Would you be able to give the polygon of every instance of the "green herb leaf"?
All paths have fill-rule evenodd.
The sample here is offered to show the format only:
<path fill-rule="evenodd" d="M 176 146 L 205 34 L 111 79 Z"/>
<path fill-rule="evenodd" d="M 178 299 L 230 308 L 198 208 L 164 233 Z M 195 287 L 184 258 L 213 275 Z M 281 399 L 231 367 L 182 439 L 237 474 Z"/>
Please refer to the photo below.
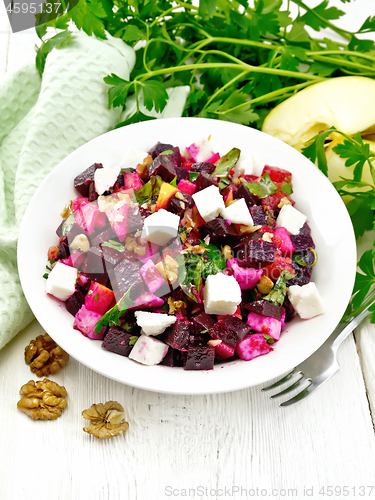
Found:
<path fill-rule="evenodd" d="M 170 183 L 170 185 L 176 188 L 177 188 L 177 177 L 175 177 Z"/>
<path fill-rule="evenodd" d="M 333 151 L 337 154 L 342 158 L 346 159 L 345 166 L 351 166 L 355 165 L 353 174 L 353 181 L 361 181 L 363 169 L 365 163 L 375 156 L 370 150 L 369 144 L 365 144 L 362 139 L 359 133 L 357 133 L 354 139 L 347 139 L 333 147 Z"/>
<path fill-rule="evenodd" d="M 134 305 L 134 302 L 130 299 L 130 295 L 132 287 L 130 287 L 123 297 L 118 301 L 116 305 L 104 314 L 100 320 L 96 323 L 95 330 L 96 334 L 100 333 L 104 326 L 105 327 L 118 326 L 120 323 L 120 317 L 127 311 L 130 306 Z"/>
<path fill-rule="evenodd" d="M 267 342 L 267 343 L 271 344 L 275 342 L 275 341 L 271 336 L 267 334 L 263 334 L 264 337 Z"/>
<path fill-rule="evenodd" d="M 165 150 L 160 153 L 160 155 L 169 155 L 173 154 L 173 151 L 169 149 L 167 150 Z"/>
<path fill-rule="evenodd" d="M 284 302 L 286 294 L 286 281 L 293 278 L 296 275 L 286 271 L 282 271 L 273 288 L 269 294 L 263 297 L 263 299 L 267 300 L 280 307 Z"/>
<path fill-rule="evenodd" d="M 329 7 L 329 0 L 323 0 L 319 5 L 304 14 L 300 19 L 301 22 L 303 22 L 318 32 L 321 28 L 325 28 L 329 26 L 327 23 L 331 20 L 336 20 L 343 16 L 345 13 L 335 7 Z"/>
<path fill-rule="evenodd" d="M 131 336 L 129 340 L 129 345 L 133 345 L 131 346 L 135 345 L 136 341 L 137 342 L 139 338 L 138 336 Z"/>
<path fill-rule="evenodd" d="M 110 240 L 103 242 L 101 246 L 108 247 L 113 249 L 119 252 L 123 253 L 125 250 L 125 246 L 120 243 L 120 242 L 113 240 Z"/>
<path fill-rule="evenodd" d="M 62 228 L 62 235 L 65 236 L 69 233 L 72 228 L 74 224 L 75 220 L 74 214 L 73 213 L 67 217 L 64 222 Z"/>
<path fill-rule="evenodd" d="M 354 309 L 360 307 L 371 288 L 375 283 L 375 277 L 374 262 L 375 254 L 374 250 L 367 250 L 362 256 L 358 264 L 361 272 L 357 272 L 353 292 L 354 296 L 352 299 L 352 305 Z"/>
<path fill-rule="evenodd" d="M 199 172 L 189 172 L 189 178 L 190 182 L 194 182 L 198 177 L 199 176 Z"/>
<path fill-rule="evenodd" d="M 94 301 L 98 301 L 99 299 L 98 293 L 96 293 L 94 297 Z"/>
<path fill-rule="evenodd" d="M 285 193 L 285 194 L 290 195 L 294 192 L 293 191 L 291 184 L 285 183 L 281 185 L 280 190 Z"/>
<path fill-rule="evenodd" d="M 241 177 L 240 179 L 243 184 L 256 196 L 260 198 L 265 198 L 273 194 L 277 191 L 277 186 L 273 182 L 266 171 L 259 182 L 248 182 Z"/>
<path fill-rule="evenodd" d="M 71 31 L 67 30 L 61 32 L 50 38 L 40 46 L 37 52 L 36 61 L 36 67 L 41 77 L 44 70 L 46 59 L 49 53 L 55 48 L 59 48 L 69 39 L 71 35 Z"/>
<path fill-rule="evenodd" d="M 103 79 L 105 83 L 112 86 L 108 91 L 109 100 L 108 103 L 109 109 L 112 105 L 114 107 L 121 106 L 125 105 L 126 98 L 134 83 L 123 79 L 112 73 L 110 76 L 107 76 Z"/>
<path fill-rule="evenodd" d="M 317 161 L 317 166 L 327 177 L 328 173 L 328 166 L 325 151 L 324 145 L 327 138 L 332 132 L 337 130 L 333 127 L 332 127 L 324 132 L 318 134 L 311 139 L 308 146 L 302 148 L 302 153 L 309 159 L 314 163 Z"/>
<path fill-rule="evenodd" d="M 227 177 L 230 170 L 234 168 L 241 154 L 241 150 L 237 148 L 232 148 L 227 154 L 221 157 L 212 175 L 219 177 Z"/>
<path fill-rule="evenodd" d="M 154 80 L 147 80 L 143 82 L 138 82 L 136 83 L 142 87 L 143 95 L 143 102 L 147 110 L 151 111 L 154 107 L 156 112 L 161 112 L 167 104 L 168 94 L 160 81 Z"/>
<path fill-rule="evenodd" d="M 135 191 L 134 194 L 138 203 L 141 205 L 152 200 L 152 198 L 158 196 L 163 180 L 158 176 L 153 176 L 143 187 Z"/>
<path fill-rule="evenodd" d="M 43 278 L 48 279 L 49 275 L 49 273 L 45 273 L 43 276 Z"/>

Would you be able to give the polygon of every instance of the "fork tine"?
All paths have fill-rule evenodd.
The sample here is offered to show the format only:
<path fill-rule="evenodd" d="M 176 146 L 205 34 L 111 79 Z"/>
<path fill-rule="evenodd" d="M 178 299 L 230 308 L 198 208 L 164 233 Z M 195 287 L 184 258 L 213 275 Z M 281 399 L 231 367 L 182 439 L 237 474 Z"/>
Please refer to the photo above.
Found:
<path fill-rule="evenodd" d="M 312 382 L 310 378 L 310 383 L 306 388 L 296 395 L 290 399 L 283 402 L 278 405 L 281 407 L 288 406 L 293 404 L 301 400 L 310 394 L 317 388 L 321 385 L 315 386 Z"/>
<path fill-rule="evenodd" d="M 304 379 L 304 375 L 301 371 L 296 374 L 301 376 L 300 377 L 300 378 L 296 380 L 293 384 L 288 387 L 280 392 L 272 395 L 271 397 L 270 395 L 270 399 L 273 399 L 280 396 L 288 393 L 298 387 L 303 379 Z"/>
<path fill-rule="evenodd" d="M 281 385 L 292 378 L 293 374 L 295 373 L 293 369 L 292 371 L 281 379 L 269 386 L 262 388 L 261 391 L 267 391 Z"/>

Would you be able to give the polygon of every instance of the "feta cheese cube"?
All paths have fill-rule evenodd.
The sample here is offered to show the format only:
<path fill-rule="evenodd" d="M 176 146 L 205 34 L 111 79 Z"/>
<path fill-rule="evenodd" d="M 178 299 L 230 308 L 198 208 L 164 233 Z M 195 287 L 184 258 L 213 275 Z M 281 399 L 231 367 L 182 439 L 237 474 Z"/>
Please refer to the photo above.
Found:
<path fill-rule="evenodd" d="M 241 175 L 253 175 L 254 173 L 254 160 L 253 158 L 249 156 L 243 157 L 241 152 L 240 157 L 236 164 L 234 168 L 235 173 L 234 175 L 235 177 L 239 177 Z"/>
<path fill-rule="evenodd" d="M 276 223 L 278 227 L 284 227 L 290 233 L 294 235 L 298 234 L 300 230 L 306 221 L 307 217 L 291 205 L 284 205 L 281 209 L 277 218 Z"/>
<path fill-rule="evenodd" d="M 135 315 L 137 324 L 141 327 L 145 335 L 158 335 L 164 332 L 166 328 L 170 326 L 176 322 L 177 317 L 164 314 L 154 313 L 143 311 L 137 311 L 133 314 Z"/>
<path fill-rule="evenodd" d="M 75 291 L 75 287 L 78 276 L 78 271 L 73 267 L 68 266 L 60 262 L 57 262 L 50 273 L 46 282 L 46 293 L 54 296 L 62 301 L 66 301 Z"/>
<path fill-rule="evenodd" d="M 243 224 L 249 226 L 253 226 L 253 220 L 245 201 L 243 198 L 241 198 L 222 210 L 221 214 L 223 218 L 228 220 L 236 224 Z"/>
<path fill-rule="evenodd" d="M 144 159 L 148 156 L 148 153 L 140 149 L 136 148 L 132 148 L 125 154 L 120 163 L 121 170 L 122 169 L 131 167 L 135 169 L 136 168 L 138 164 L 143 163 Z"/>
<path fill-rule="evenodd" d="M 102 195 L 106 191 L 112 186 L 114 185 L 121 170 L 121 166 L 110 166 L 112 167 L 101 168 L 96 170 L 94 176 L 95 188 L 98 195 Z"/>
<path fill-rule="evenodd" d="M 302 286 L 297 285 L 293 285 L 289 287 L 288 296 L 291 303 L 294 308 L 299 315 L 303 319 L 309 319 L 323 313 L 324 309 L 322 301 L 318 291 L 314 282 L 311 282 L 307 284 Z"/>
<path fill-rule="evenodd" d="M 201 140 L 197 141 L 186 148 L 190 155 L 191 155 L 195 162 L 202 162 L 209 161 L 214 156 L 215 152 L 214 152 L 208 139 L 203 137 Z"/>
<path fill-rule="evenodd" d="M 212 185 L 192 195 L 194 201 L 200 214 L 207 223 L 217 217 L 225 208 L 224 201 L 217 186 Z"/>
<path fill-rule="evenodd" d="M 207 314 L 230 315 L 234 314 L 241 301 L 241 290 L 239 284 L 233 276 L 224 275 L 222 272 L 215 275 L 209 275 L 206 281 L 204 291 L 204 309 Z"/>
<path fill-rule="evenodd" d="M 151 366 L 158 364 L 162 361 L 166 354 L 168 350 L 169 346 L 157 339 L 155 339 L 146 335 L 141 335 L 136 342 L 134 346 L 129 355 L 129 358 L 134 360 L 142 364 Z"/>
<path fill-rule="evenodd" d="M 161 209 L 145 218 L 142 233 L 142 239 L 146 239 L 151 242 L 161 246 L 165 245 L 169 241 L 177 236 L 180 219 L 178 215 L 171 213 L 164 209 Z"/>

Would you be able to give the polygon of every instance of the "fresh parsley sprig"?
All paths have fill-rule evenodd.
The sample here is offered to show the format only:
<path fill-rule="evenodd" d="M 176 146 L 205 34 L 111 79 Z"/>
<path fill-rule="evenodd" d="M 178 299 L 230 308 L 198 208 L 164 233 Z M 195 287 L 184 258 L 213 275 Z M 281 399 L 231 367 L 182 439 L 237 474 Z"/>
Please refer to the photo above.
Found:
<path fill-rule="evenodd" d="M 330 0 L 324 0 L 313 9 L 300 0 L 290 0 L 285 8 L 280 0 L 255 0 L 253 5 L 243 1 L 225 0 L 200 0 L 197 6 L 190 0 L 163 0 L 157 3 L 146 0 L 79 0 L 78 5 L 47 23 L 61 31 L 53 38 L 47 38 L 46 24 L 39 26 L 37 31 L 42 43 L 37 55 L 37 66 L 41 74 L 49 51 L 73 39 L 67 29 L 70 21 L 89 35 L 105 38 L 107 32 L 136 48 L 136 63 L 129 80 L 125 80 L 114 73 L 106 77 L 105 81 L 109 86 L 109 106 L 125 106 L 129 95 L 134 94 L 136 99 L 136 112 L 120 125 L 153 119 L 141 111 L 140 104 L 144 104 L 147 110 L 162 111 L 169 99 L 166 88 L 189 84 L 190 90 L 183 116 L 199 116 L 227 120 L 245 124 L 254 123 L 259 127 L 270 108 L 302 88 L 327 78 L 351 74 L 375 77 L 375 43 L 371 41 L 362 36 L 375 31 L 375 20 L 371 15 L 355 33 L 336 27 L 335 22 L 344 15 L 344 11 L 328 4 Z M 343 42 L 335 42 L 328 38 L 314 38 L 309 28 L 318 31 L 328 28 L 341 35 Z M 298 6 L 298 15 L 293 20 L 289 6 Z"/>

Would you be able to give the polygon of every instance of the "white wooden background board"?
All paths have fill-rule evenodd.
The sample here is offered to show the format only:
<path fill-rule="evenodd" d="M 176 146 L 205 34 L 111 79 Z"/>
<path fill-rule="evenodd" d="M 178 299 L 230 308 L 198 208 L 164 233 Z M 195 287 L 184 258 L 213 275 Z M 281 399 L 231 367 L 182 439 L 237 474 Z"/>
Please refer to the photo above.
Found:
<path fill-rule="evenodd" d="M 130 499 L 149 500 L 169 498 L 271 498 L 324 498 L 320 492 L 322 487 L 333 487 L 334 498 L 375 498 L 375 436 L 372 416 L 375 406 L 375 329 L 367 324 L 346 339 L 339 351 L 340 371 L 315 393 L 298 404 L 283 409 L 258 387 L 231 393 L 198 397 L 157 394 L 122 385 L 97 374 L 72 359 L 54 379 L 68 389 L 68 406 L 61 418 L 49 422 L 33 421 L 16 409 L 19 387 L 34 377 L 22 359 L 24 350 L 29 340 L 44 332 L 35 320 L 0 352 L 0 419 L 2 431 L 0 441 L 0 500 L 25 498 L 29 500 L 88 499 L 109 500 Z M 101 442 L 81 430 L 87 423 L 81 416 L 81 411 L 94 403 L 104 402 L 112 398 L 123 405 L 130 428 L 124 436 Z M 0 8 L 0 76 L 34 60 L 37 38 L 32 30 L 15 34 L 11 33 L 3 4 Z M 353 28 L 373 13 L 374 0 L 358 0 L 346 5 L 337 0 L 333 3 L 350 13 L 349 22 Z M 344 486 L 348 487 L 348 495 L 344 495 Z M 308 1 L 312 6 L 319 2 Z"/>

